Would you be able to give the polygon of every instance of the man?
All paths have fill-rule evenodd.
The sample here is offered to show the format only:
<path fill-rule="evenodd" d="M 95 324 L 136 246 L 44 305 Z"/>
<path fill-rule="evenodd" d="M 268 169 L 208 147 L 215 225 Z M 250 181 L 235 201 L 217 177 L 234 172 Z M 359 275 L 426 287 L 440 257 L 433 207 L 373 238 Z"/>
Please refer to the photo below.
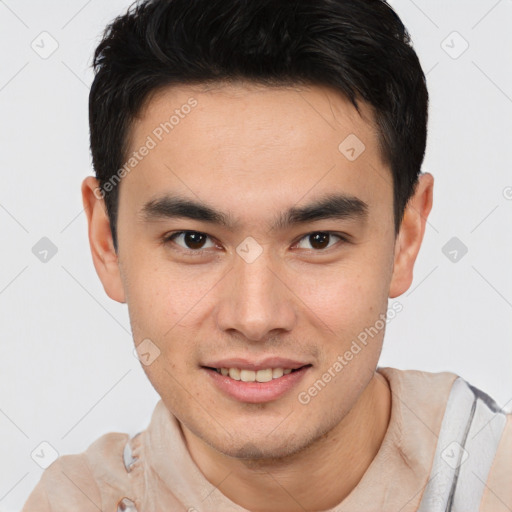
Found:
<path fill-rule="evenodd" d="M 23 511 L 301 511 L 504 511 L 512 508 L 512 422 L 487 395 L 452 373 L 430 373 L 377 367 L 387 322 L 402 309 L 396 299 L 409 288 L 433 198 L 433 176 L 420 172 L 425 148 L 428 97 L 423 73 L 402 22 L 384 1 L 374 0 L 157 0 L 140 3 L 110 25 L 94 56 L 96 74 L 90 95 L 91 148 L 96 176 L 84 179 L 82 192 L 94 265 L 109 297 L 128 306 L 135 345 L 148 378 L 161 397 L 147 429 L 136 436 L 112 432 L 101 437 L 82 454 L 62 456 L 46 470 Z"/>

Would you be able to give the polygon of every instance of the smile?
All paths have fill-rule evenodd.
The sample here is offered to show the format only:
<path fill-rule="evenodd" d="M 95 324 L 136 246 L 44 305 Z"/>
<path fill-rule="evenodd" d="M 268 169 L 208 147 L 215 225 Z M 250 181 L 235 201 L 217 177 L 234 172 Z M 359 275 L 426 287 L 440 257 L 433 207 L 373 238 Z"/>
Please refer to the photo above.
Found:
<path fill-rule="evenodd" d="M 240 402 L 251 403 L 259 403 L 277 400 L 296 388 L 313 365 L 308 364 L 295 368 L 285 368 L 281 367 L 252 369 L 233 367 L 202 367 L 212 384 L 225 395 Z"/>
<path fill-rule="evenodd" d="M 212 368 L 217 372 L 234 380 L 246 382 L 259 382 L 261 383 L 268 382 L 274 379 L 278 379 L 288 374 L 301 369 L 279 368 L 272 368 L 257 370 L 258 371 L 236 368 Z"/>

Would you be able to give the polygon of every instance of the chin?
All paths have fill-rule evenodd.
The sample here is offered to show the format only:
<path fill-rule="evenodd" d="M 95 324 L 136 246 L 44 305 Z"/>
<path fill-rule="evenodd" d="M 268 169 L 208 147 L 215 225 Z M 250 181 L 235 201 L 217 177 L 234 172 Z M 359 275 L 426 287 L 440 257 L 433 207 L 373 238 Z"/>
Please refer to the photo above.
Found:
<path fill-rule="evenodd" d="M 268 429 L 264 432 L 250 434 L 250 430 L 245 430 L 249 435 L 229 437 L 219 440 L 208 439 L 203 437 L 204 441 L 218 451 L 227 456 L 243 460 L 249 460 L 262 462 L 269 461 L 269 462 L 293 456 L 299 453 L 313 444 L 321 437 L 324 432 L 318 425 L 316 432 L 307 431 L 295 432 L 284 431 L 278 428 Z"/>
<path fill-rule="evenodd" d="M 238 459 L 244 460 L 261 461 L 261 462 L 284 458 L 292 455 L 299 451 L 287 443 L 283 445 L 283 440 L 280 445 L 272 444 L 267 440 L 264 439 L 260 441 L 256 440 L 252 440 L 238 446 L 224 446 L 222 450 L 221 450 L 224 455 Z"/>

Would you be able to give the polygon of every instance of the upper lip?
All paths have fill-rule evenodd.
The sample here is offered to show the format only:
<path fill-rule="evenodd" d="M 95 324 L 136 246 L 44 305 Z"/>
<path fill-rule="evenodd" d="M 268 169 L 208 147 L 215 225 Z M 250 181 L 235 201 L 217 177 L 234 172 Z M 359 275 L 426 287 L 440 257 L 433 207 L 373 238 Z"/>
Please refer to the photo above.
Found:
<path fill-rule="evenodd" d="M 207 363 L 203 365 L 204 367 L 215 368 L 234 368 L 257 371 L 259 370 L 279 368 L 288 369 L 298 369 L 311 363 L 309 363 L 292 359 L 277 357 L 268 357 L 257 361 L 253 360 L 252 361 L 245 358 L 231 358 L 213 361 Z"/>

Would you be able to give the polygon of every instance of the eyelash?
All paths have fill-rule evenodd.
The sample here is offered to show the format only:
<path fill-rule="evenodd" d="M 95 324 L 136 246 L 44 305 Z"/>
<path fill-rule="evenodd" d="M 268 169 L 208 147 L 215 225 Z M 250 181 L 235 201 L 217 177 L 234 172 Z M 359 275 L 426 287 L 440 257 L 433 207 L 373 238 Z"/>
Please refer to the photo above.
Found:
<path fill-rule="evenodd" d="M 191 233 L 203 235 L 207 237 L 213 241 L 211 237 L 205 233 L 191 230 L 184 230 L 165 235 L 162 240 L 165 245 L 175 241 L 173 240 L 181 235 Z M 309 236 L 320 233 L 338 237 L 342 243 L 351 243 L 348 237 L 342 234 L 330 231 L 313 231 L 302 236 L 294 245 L 296 245 Z M 188 249 L 178 246 L 178 250 L 187 254 L 195 256 L 199 256 L 201 255 L 210 248 L 193 250 L 194 249 Z M 334 244 L 324 249 L 304 249 L 309 252 L 320 253 L 326 252 L 337 244 Z"/>

